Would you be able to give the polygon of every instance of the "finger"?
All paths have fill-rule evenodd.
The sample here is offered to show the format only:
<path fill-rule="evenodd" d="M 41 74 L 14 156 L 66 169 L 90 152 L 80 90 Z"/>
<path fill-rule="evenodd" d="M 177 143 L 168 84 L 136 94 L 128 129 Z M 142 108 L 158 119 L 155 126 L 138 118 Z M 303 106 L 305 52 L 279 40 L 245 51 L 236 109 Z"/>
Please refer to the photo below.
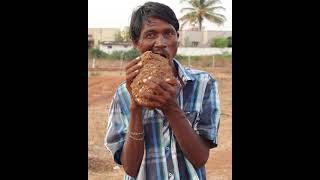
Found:
<path fill-rule="evenodd" d="M 126 70 L 126 73 L 127 75 L 135 71 L 140 69 L 142 67 L 142 63 L 140 60 L 140 62 L 132 66 Z"/>
<path fill-rule="evenodd" d="M 162 95 L 155 95 L 151 93 L 144 91 L 139 91 L 140 97 L 142 97 L 151 101 L 152 102 L 159 104 L 162 104 L 166 102 L 166 98 L 167 99 L 169 98 L 165 95 L 161 96 Z"/>
<path fill-rule="evenodd" d="M 140 56 L 132 60 L 126 65 L 125 70 L 127 70 L 132 66 L 138 63 L 140 60 L 141 59 Z"/>
<path fill-rule="evenodd" d="M 143 102 L 140 98 L 136 98 L 136 103 L 137 101 L 138 105 L 151 109 L 157 108 L 161 107 L 161 104 L 157 102 L 144 102 L 146 101 Z"/>
<path fill-rule="evenodd" d="M 154 102 L 151 102 L 146 105 L 144 106 L 147 108 L 152 109 L 159 108 L 162 106 L 158 103 Z"/>
<path fill-rule="evenodd" d="M 142 105 L 143 104 L 141 99 L 139 98 L 135 98 L 134 100 L 139 104 L 137 105 Z"/>
<path fill-rule="evenodd" d="M 157 78 L 151 79 L 153 78 L 146 78 L 148 79 L 143 79 L 143 83 L 155 92 L 160 95 L 161 95 L 165 94 L 165 90 L 163 89 L 162 88 L 159 84 L 159 80 L 155 79 Z"/>
<path fill-rule="evenodd" d="M 172 93 L 176 92 L 176 91 L 178 87 L 178 83 L 176 79 L 167 79 L 164 81 L 162 81 L 160 85 L 165 89 L 168 91 L 172 92 Z"/>
<path fill-rule="evenodd" d="M 154 77 L 148 77 L 148 80 L 150 80 L 157 83 L 164 91 L 171 91 L 169 92 L 173 91 L 171 92 L 175 91 L 177 84 L 177 80 L 175 79 L 167 79 L 164 81 Z"/>
<path fill-rule="evenodd" d="M 131 83 L 134 78 L 138 75 L 139 71 L 137 70 L 131 73 L 126 76 L 126 81 Z"/>
<path fill-rule="evenodd" d="M 177 79 L 169 79 L 169 78 L 164 81 L 166 82 L 162 82 L 160 85 L 164 88 L 167 88 L 167 91 L 170 92 L 171 95 L 177 95 L 178 92 L 180 87 L 179 88 L 179 83 Z"/>
<path fill-rule="evenodd" d="M 171 79 L 169 78 L 164 81 L 166 82 L 173 86 L 177 86 L 178 85 L 178 81 L 175 79 Z"/>

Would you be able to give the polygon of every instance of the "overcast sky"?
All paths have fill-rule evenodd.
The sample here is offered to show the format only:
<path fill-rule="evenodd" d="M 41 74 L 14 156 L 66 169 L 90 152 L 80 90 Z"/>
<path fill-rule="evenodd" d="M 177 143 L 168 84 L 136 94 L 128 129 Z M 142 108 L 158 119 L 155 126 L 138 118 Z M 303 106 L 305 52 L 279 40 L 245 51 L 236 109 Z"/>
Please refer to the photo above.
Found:
<path fill-rule="evenodd" d="M 150 0 L 88 0 L 88 28 L 121 28 L 125 26 L 129 26 L 131 14 L 134 8 Z M 218 27 L 215 25 L 206 21 L 205 20 L 203 26 L 208 30 L 232 30 L 232 0 L 220 0 L 221 4 L 226 10 L 218 13 L 224 14 L 227 20 L 223 26 Z M 158 0 L 155 2 L 159 2 L 167 5 L 172 8 L 178 18 L 182 16 L 181 9 L 188 6 L 186 3 L 180 3 L 180 0 Z"/>

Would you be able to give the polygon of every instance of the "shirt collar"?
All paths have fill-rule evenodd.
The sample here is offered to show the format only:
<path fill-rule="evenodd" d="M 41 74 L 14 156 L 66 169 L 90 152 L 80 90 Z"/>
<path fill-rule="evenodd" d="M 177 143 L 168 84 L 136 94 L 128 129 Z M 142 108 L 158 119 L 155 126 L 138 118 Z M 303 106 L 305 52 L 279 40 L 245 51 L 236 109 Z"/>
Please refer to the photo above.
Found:
<path fill-rule="evenodd" d="M 177 70 L 178 70 L 178 75 L 182 80 L 185 85 L 187 82 L 188 81 L 193 81 L 195 80 L 193 76 L 187 71 L 186 70 L 178 61 L 179 60 L 173 59 L 173 61 Z"/>

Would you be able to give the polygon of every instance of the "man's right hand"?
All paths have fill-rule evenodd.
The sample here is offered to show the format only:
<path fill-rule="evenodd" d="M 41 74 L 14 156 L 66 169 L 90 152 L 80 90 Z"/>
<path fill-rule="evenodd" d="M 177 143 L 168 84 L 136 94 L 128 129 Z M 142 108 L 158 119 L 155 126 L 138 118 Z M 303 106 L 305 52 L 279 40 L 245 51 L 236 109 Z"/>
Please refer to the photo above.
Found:
<path fill-rule="evenodd" d="M 120 157 L 123 168 L 128 175 L 135 177 L 138 175 L 139 169 L 143 158 L 144 150 L 144 141 L 143 139 L 144 135 L 144 131 L 142 117 L 142 106 L 138 105 L 135 100 L 132 94 L 131 84 L 133 80 L 138 74 L 142 66 L 140 62 L 140 57 L 130 61 L 125 68 L 126 74 L 126 87 L 129 93 L 131 98 L 130 113 L 130 118 L 128 130 L 125 143 L 124 143 L 122 152 Z M 137 133 L 140 135 L 135 135 L 132 133 Z"/>
<path fill-rule="evenodd" d="M 132 95 L 131 87 L 130 86 L 134 78 L 138 75 L 139 71 L 142 66 L 142 63 L 140 61 L 140 57 L 137 57 L 137 58 L 131 61 L 127 64 L 125 68 L 126 72 L 126 87 L 131 97 L 131 101 L 132 105 L 137 105 L 134 99 L 135 99 Z"/>

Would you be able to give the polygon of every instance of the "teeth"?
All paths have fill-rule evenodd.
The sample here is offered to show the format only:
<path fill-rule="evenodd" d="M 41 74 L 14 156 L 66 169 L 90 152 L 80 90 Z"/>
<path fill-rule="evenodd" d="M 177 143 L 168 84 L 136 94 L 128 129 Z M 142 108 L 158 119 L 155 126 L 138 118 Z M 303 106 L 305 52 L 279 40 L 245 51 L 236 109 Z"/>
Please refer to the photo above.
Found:
<path fill-rule="evenodd" d="M 157 54 L 165 58 L 167 57 L 163 54 L 157 53 L 154 54 Z"/>

